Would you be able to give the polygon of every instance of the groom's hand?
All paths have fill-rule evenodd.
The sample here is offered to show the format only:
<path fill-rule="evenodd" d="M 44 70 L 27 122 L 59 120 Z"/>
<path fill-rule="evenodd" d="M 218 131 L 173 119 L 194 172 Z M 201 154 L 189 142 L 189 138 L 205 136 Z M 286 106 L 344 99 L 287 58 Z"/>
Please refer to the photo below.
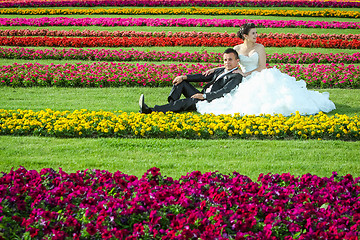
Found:
<path fill-rule="evenodd" d="M 202 73 L 205 77 L 206 77 L 214 72 L 215 68 L 214 69 L 210 69 Z"/>
<path fill-rule="evenodd" d="M 202 93 L 199 93 L 195 94 L 192 96 L 190 97 L 193 98 L 203 100 L 204 98 Z"/>
<path fill-rule="evenodd" d="M 178 76 L 171 82 L 175 85 L 181 84 L 180 83 L 184 80 L 188 78 L 185 76 Z"/>

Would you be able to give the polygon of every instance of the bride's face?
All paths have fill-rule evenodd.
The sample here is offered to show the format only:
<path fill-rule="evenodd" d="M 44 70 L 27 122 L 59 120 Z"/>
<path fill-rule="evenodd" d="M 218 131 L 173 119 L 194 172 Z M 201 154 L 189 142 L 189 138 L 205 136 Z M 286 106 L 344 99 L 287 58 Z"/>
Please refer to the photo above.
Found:
<path fill-rule="evenodd" d="M 255 43 L 257 39 L 257 32 L 255 28 L 251 28 L 248 34 L 249 35 L 245 35 L 245 40 L 252 42 L 254 42 Z"/>

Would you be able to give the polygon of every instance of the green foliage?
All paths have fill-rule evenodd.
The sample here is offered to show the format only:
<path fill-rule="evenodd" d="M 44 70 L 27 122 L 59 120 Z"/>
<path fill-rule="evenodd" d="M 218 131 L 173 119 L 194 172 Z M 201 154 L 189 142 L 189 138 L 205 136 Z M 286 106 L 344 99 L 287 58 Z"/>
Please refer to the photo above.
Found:
<path fill-rule="evenodd" d="M 12 167 L 24 166 L 28 169 L 57 168 L 61 167 L 66 171 L 74 172 L 86 169 L 106 169 L 113 172 L 120 170 L 125 173 L 140 176 L 149 168 L 156 166 L 167 176 L 177 178 L 189 172 L 197 170 L 204 172 L 217 170 L 224 173 L 238 172 L 256 180 L 259 174 L 268 172 L 277 173 L 289 172 L 294 175 L 300 175 L 310 173 L 320 176 L 330 176 L 332 171 L 337 171 L 341 175 L 351 174 L 355 177 L 360 175 L 359 152 L 360 142 L 322 141 L 309 140 L 305 141 L 235 140 L 202 140 L 168 139 L 65 139 L 34 137 L 18 137 L 0 136 L 0 171 L 9 172 Z M 146 102 L 151 105 L 164 103 L 170 88 L 117 88 L 95 89 L 39 88 L 0 88 L 0 107 L 7 109 L 23 109 L 40 110 L 48 108 L 59 110 L 70 110 L 82 109 L 97 110 L 101 109 L 111 111 L 122 110 L 127 112 L 138 111 L 137 101 L 140 94 L 144 93 L 146 97 Z M 201 28 L 183 27 L 121 27 L 105 28 L 100 26 L 82 27 L 67 26 L 60 30 L 76 30 L 141 31 L 150 32 L 171 31 L 175 32 L 186 31 L 221 32 L 236 33 L 239 28 L 227 28 L 205 27 Z M 330 98 L 338 108 L 329 115 L 336 113 L 351 115 L 360 114 L 360 90 L 334 89 L 329 89 Z M 260 28 L 257 32 L 320 34 L 360 34 L 360 29 L 322 29 L 288 28 Z M 331 49 L 276 48 L 267 48 L 267 53 L 316 52 L 330 53 L 341 52 L 354 53 L 358 50 Z M 210 52 L 222 52 L 223 48 L 178 47 L 174 48 L 167 48 L 147 47 L 135 49 L 140 50 L 174 51 L 189 52 L 206 50 Z M 284 17 L 239 16 L 248 19 L 259 19 L 284 20 Z M 190 16 L 194 18 L 212 18 L 233 19 L 235 16 Z M 9 60 L 1 59 L 1 65 L 7 65 L 15 63 L 24 63 L 29 61 Z M 42 28 L 25 26 L 9 27 L 1 26 L 2 29 L 33 29 Z M 358 19 L 331 19 L 325 18 L 320 21 L 358 21 Z M 120 17 L 142 17 L 169 18 L 173 16 L 116 16 Z M 48 60 L 38 62 L 45 64 L 64 62 Z M 320 20 L 317 18 L 294 18 L 294 20 Z M 304 8 L 293 8 L 300 10 L 322 10 L 319 8 L 314 9 Z M 43 27 L 53 30 L 59 30 L 59 27 Z M 1 15 L 0 17 L 20 17 L 13 15 Z M 10 215 L 3 222 L 12 221 Z M 23 236 L 23 239 L 30 239 L 30 236 Z M 39 16 L 20 16 L 34 18 Z M 181 17 L 191 18 L 189 16 L 176 16 Z M 343 10 L 357 10 L 355 9 L 339 9 Z"/>

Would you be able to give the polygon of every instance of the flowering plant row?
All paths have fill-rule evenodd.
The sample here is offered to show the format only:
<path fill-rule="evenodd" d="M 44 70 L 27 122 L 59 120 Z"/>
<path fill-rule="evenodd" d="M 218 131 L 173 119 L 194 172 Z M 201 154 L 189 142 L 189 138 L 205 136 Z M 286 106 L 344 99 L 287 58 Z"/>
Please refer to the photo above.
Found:
<path fill-rule="evenodd" d="M 260 32 L 259 37 L 264 38 L 269 38 L 288 39 L 327 39 L 331 40 L 338 39 L 347 40 L 351 40 L 355 39 L 360 40 L 360 34 L 320 34 L 320 35 L 313 33 L 310 35 L 305 34 L 289 33 L 273 33 L 269 32 L 271 33 L 261 33 Z"/>
<path fill-rule="evenodd" d="M 38 15 L 72 15 L 76 14 L 83 15 L 109 15 L 113 14 L 118 15 L 249 15 L 270 16 L 303 17 L 326 17 L 349 18 L 360 18 L 360 12 L 356 11 L 345 11 L 328 9 L 316 11 L 288 10 L 275 10 L 253 9 L 229 9 L 189 8 L 114 8 L 106 9 L 102 8 L 92 9 L 47 9 L 43 8 L 31 9 L 7 8 L 9 9 L 0 9 L 0 14 Z"/>
<path fill-rule="evenodd" d="M 1 231 L 6 239 L 16 236 L 22 239 L 124 239 L 128 240 L 141 239 L 220 239 L 286 239 L 345 239 L 354 240 L 358 238 L 360 229 L 359 178 L 354 179 L 351 175 L 339 176 L 335 171 L 330 178 L 308 174 L 298 177 L 288 174 L 260 174 L 256 182 L 247 177 L 236 172 L 228 175 L 217 172 L 202 173 L 198 171 L 188 173 L 177 180 L 162 175 L 159 168 L 154 167 L 150 169 L 140 178 L 117 171 L 113 173 L 97 169 L 66 173 L 60 168 L 58 172 L 49 168 L 38 171 L 19 168 L 3 174 L 0 180 Z"/>
<path fill-rule="evenodd" d="M 317 1 L 299 0 L 286 1 L 280 0 L 248 0 L 244 1 L 240 0 L 160 0 L 162 1 L 156 0 L 85 0 L 87 1 L 79 0 L 35 0 L 37 1 L 29 0 L 2 0 L 0 3 L 0 7 L 6 8 L 13 7 L 85 7 L 108 6 L 170 6 L 174 7 L 181 6 L 193 6 L 216 7 L 232 6 L 237 7 L 243 6 L 248 7 L 315 7 L 352 8 L 356 8 L 360 7 L 360 3 L 356 0 L 315 0 Z"/>
<path fill-rule="evenodd" d="M 345 64 L 347 63 L 351 64 L 355 63 L 359 63 L 360 57 L 360 53 L 358 52 L 353 54 L 341 53 L 331 53 L 327 54 L 319 53 L 305 53 L 299 52 L 297 53 L 281 54 L 275 53 L 271 55 L 268 53 L 266 59 L 268 63 L 295 63 L 300 64 L 323 63 L 337 63 L 341 64 L 341 63 Z"/>
<path fill-rule="evenodd" d="M 0 36 L 52 36 L 59 37 L 63 36 L 76 37 L 203 37 L 208 38 L 212 37 L 217 38 L 224 38 L 226 37 L 237 38 L 237 33 L 217 32 L 202 32 L 188 31 L 174 32 L 170 31 L 166 32 L 165 31 L 159 32 L 146 32 L 126 31 L 88 30 L 86 29 L 81 31 L 79 30 L 60 30 L 38 29 L 34 30 L 26 29 L 11 29 L 1 30 L 0 28 Z M 351 40 L 355 39 L 360 40 L 360 34 L 321 34 L 319 35 L 314 33 L 310 35 L 305 34 L 289 33 L 273 33 L 259 33 L 257 37 L 262 38 L 285 39 L 322 39 L 335 40 L 333 39 Z"/>
<path fill-rule="evenodd" d="M 227 47 L 234 46 L 242 43 L 242 39 L 228 37 L 224 38 L 210 37 L 211 38 L 197 37 L 134 37 L 130 38 L 126 37 L 121 38 L 117 37 L 89 37 L 85 38 L 71 37 L 49 37 L 45 36 L 35 37 L 22 37 L 13 36 L 9 37 L 0 37 L 0 46 L 36 46 L 59 47 L 74 47 L 78 48 L 87 47 L 133 47 L 137 46 L 141 47 L 148 46 L 199 46 L 216 47 L 220 46 Z M 360 49 L 360 40 L 355 39 L 350 41 L 339 39 L 330 40 L 322 39 L 286 39 L 260 38 L 256 41 L 266 47 L 295 47 L 318 48 L 329 48 L 352 49 Z"/>
<path fill-rule="evenodd" d="M 137 64 L 115 63 L 100 62 L 100 63 L 85 64 L 81 63 L 73 64 L 57 64 L 45 65 L 37 63 L 15 64 L 7 66 L 0 66 L 0 86 L 27 87 L 41 86 L 78 87 L 114 87 L 127 86 L 131 87 L 138 86 L 161 87 L 166 86 L 172 86 L 171 82 L 176 76 L 184 74 L 192 74 L 206 71 L 208 69 L 220 65 L 208 64 L 204 65 L 198 64 L 163 64 L 159 65 L 153 64 Z"/>
<path fill-rule="evenodd" d="M 15 59 L 29 59 L 33 60 L 38 59 L 48 59 L 65 60 L 69 59 L 74 60 L 110 61 L 165 61 L 188 62 L 205 62 L 220 63 L 223 61 L 222 57 L 223 53 L 216 53 L 204 51 L 191 53 L 187 52 L 183 53 L 182 52 L 146 51 L 129 50 L 91 49 L 81 49 L 65 48 L 61 49 L 57 48 L 47 49 L 41 49 L 21 48 L 17 47 L 13 48 L 4 48 L 0 47 L 0 58 Z M 332 53 L 328 54 L 318 53 L 307 53 L 297 52 L 299 53 L 283 54 L 276 53 L 272 54 L 267 54 L 266 58 L 268 63 L 301 63 L 305 64 L 316 63 L 348 63 L 352 64 L 356 63 L 360 63 L 360 53 L 358 52 L 353 54 L 341 53 Z"/>
<path fill-rule="evenodd" d="M 124 138 L 128 137 L 163 138 L 213 139 L 222 138 L 265 139 L 323 139 L 360 140 L 360 117 L 356 115 L 352 117 L 336 114 L 330 117 L 321 112 L 315 115 L 303 116 L 295 113 L 287 117 L 280 114 L 255 116 L 251 115 L 240 116 L 240 114 L 216 116 L 212 114 L 200 115 L 196 113 L 169 113 L 154 112 L 150 114 L 98 111 L 78 110 L 72 111 L 56 111 L 48 109 L 35 112 L 31 110 L 8 110 L 0 109 L 0 135 L 9 135 L 22 136 L 27 135 L 57 137 L 119 137 Z"/>
<path fill-rule="evenodd" d="M 48 17 L 43 17 L 41 18 L 0 18 L 0 25 L 5 26 L 85 26 L 102 26 L 106 27 L 123 26 L 162 26 L 185 27 L 239 27 L 245 23 L 252 22 L 259 28 L 294 28 L 298 27 L 305 28 L 327 28 L 350 29 L 360 29 L 360 22 L 337 22 L 315 21 L 276 20 L 260 19 L 254 19 L 250 20 L 246 19 L 197 19 L 175 18 L 168 19 L 150 18 L 79 18 L 57 17 L 50 18 Z"/>
<path fill-rule="evenodd" d="M 220 64 L 161 64 L 135 64 L 117 63 L 99 62 L 101 63 L 83 64 L 84 63 L 57 65 L 53 64 L 49 65 L 45 65 L 37 63 L 16 64 L 5 66 L 0 66 L 0 86 L 25 87 L 47 86 L 70 87 L 114 87 L 127 86 L 131 87 L 138 86 L 157 87 L 172 86 L 172 81 L 176 76 L 188 74 L 201 73 L 211 68 L 221 66 Z M 304 65 L 278 64 L 274 66 L 278 68 L 283 72 L 295 77 L 307 81 L 308 87 L 325 88 L 360 88 L 360 66 L 350 65 L 346 66 L 342 63 L 338 65 L 333 64 L 329 65 L 314 64 Z"/>

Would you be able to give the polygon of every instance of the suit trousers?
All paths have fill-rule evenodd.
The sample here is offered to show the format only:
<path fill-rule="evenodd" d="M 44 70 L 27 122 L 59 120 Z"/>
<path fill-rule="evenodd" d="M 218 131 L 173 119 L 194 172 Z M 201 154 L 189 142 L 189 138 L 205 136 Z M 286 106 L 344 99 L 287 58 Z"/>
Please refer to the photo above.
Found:
<path fill-rule="evenodd" d="M 196 109 L 196 103 L 201 100 L 197 99 L 191 98 L 194 94 L 199 93 L 201 92 L 193 86 L 188 82 L 184 81 L 177 85 L 173 85 L 173 87 L 168 97 L 168 102 L 170 103 L 161 106 L 157 105 L 156 104 L 152 110 L 156 112 L 165 112 L 170 111 L 174 112 L 189 111 L 195 111 Z M 181 95 L 183 95 L 187 98 L 181 99 L 180 99 Z"/>

